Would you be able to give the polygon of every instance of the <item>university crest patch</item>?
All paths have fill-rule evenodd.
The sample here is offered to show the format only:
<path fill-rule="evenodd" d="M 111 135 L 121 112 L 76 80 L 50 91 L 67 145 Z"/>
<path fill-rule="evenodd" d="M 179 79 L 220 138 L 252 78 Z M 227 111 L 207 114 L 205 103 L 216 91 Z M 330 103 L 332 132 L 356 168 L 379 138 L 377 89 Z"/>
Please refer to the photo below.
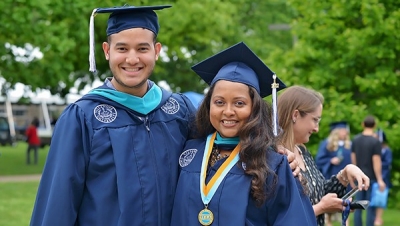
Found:
<path fill-rule="evenodd" d="M 117 116 L 117 112 L 115 108 L 113 106 L 105 104 L 100 104 L 94 108 L 94 115 L 97 120 L 104 123 L 109 123 L 113 122 L 116 118 Z"/>
<path fill-rule="evenodd" d="M 197 149 L 188 149 L 181 154 L 179 158 L 179 165 L 182 167 L 188 166 L 194 158 L 197 152 Z"/>
<path fill-rule="evenodd" d="M 170 114 L 174 114 L 179 111 L 180 107 L 179 103 L 178 102 L 178 101 L 171 97 L 167 100 L 167 101 L 161 108 L 165 113 Z"/>

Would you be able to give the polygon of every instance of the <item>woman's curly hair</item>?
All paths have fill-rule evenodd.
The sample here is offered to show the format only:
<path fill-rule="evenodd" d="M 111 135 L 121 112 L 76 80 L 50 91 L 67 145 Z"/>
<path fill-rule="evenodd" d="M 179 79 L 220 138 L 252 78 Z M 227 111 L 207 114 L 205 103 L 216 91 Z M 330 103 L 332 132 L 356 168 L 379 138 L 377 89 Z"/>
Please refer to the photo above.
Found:
<path fill-rule="evenodd" d="M 264 101 L 254 88 L 249 86 L 249 92 L 252 102 L 252 108 L 251 113 L 245 125 L 240 129 L 239 134 L 241 149 L 239 153 L 240 161 L 246 165 L 245 173 L 252 176 L 251 188 L 252 196 L 256 201 L 260 205 L 265 202 L 269 195 L 273 192 L 274 186 L 276 183 L 276 176 L 272 170 L 268 167 L 267 158 L 268 160 L 268 149 L 273 147 L 276 151 L 275 142 L 275 138 L 272 127 L 272 112 L 271 107 L 268 103 Z M 196 128 L 198 137 L 205 137 L 216 131 L 210 121 L 210 110 L 211 98 L 215 87 L 214 83 L 210 88 L 198 110 L 196 117 Z M 273 184 L 269 187 L 267 193 L 266 180 L 269 176 L 273 176 Z"/>

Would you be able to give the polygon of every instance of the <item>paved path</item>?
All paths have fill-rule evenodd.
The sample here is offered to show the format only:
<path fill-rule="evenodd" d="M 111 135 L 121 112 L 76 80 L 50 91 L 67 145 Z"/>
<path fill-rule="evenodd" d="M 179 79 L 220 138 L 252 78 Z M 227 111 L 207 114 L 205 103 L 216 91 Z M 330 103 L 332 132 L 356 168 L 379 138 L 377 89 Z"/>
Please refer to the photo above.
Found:
<path fill-rule="evenodd" d="M 20 182 L 35 181 L 39 181 L 41 177 L 41 174 L 35 174 L 33 175 L 22 175 L 4 176 L 0 176 L 0 183 L 7 182 Z"/>

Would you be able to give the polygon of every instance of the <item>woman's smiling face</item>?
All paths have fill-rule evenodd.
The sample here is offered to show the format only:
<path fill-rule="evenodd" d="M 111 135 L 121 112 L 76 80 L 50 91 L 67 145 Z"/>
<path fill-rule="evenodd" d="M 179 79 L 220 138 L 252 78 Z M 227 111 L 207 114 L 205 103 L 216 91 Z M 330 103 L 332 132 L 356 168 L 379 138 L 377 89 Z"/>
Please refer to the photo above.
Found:
<path fill-rule="evenodd" d="M 304 113 L 303 117 L 298 110 L 295 111 L 292 117 L 295 122 L 293 126 L 294 134 L 294 136 L 296 144 L 301 144 L 306 143 L 308 142 L 310 137 L 313 133 L 317 133 L 319 130 L 319 123 L 321 119 L 322 110 L 323 108 L 321 103 L 314 112 L 308 113 Z"/>
<path fill-rule="evenodd" d="M 221 80 L 216 83 L 213 92 L 210 103 L 210 121 L 214 128 L 219 132 L 222 137 L 237 137 L 242 126 L 247 122 L 249 117 L 251 113 L 252 105 L 252 100 L 249 93 L 249 88 L 247 85 L 240 83 Z"/>

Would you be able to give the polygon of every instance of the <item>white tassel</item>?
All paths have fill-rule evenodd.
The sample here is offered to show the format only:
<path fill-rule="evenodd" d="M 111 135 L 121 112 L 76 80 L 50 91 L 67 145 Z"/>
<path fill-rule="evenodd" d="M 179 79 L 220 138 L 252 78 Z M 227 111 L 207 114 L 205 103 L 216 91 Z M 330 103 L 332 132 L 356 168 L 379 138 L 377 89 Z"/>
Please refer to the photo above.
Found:
<path fill-rule="evenodd" d="M 273 82 L 271 86 L 272 90 L 272 100 L 273 114 L 272 118 L 273 122 L 273 132 L 276 137 L 278 134 L 278 129 L 277 112 L 277 88 L 279 88 L 279 84 L 277 83 L 276 82 L 276 74 L 274 74 L 273 77 Z"/>
<path fill-rule="evenodd" d="M 92 72 L 96 72 L 95 53 L 95 49 L 94 24 L 94 18 L 96 14 L 97 8 L 93 10 L 93 11 L 90 18 L 89 31 L 89 71 Z"/>

